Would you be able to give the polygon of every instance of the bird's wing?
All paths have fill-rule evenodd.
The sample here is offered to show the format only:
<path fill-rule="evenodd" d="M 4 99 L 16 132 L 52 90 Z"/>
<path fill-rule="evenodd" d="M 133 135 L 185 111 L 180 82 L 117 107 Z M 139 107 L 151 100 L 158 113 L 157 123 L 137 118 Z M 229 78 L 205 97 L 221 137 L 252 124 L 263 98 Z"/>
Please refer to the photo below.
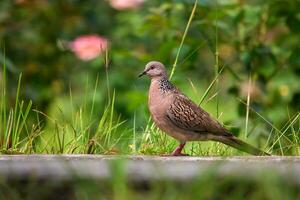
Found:
<path fill-rule="evenodd" d="M 167 119 L 174 125 L 179 128 L 197 133 L 209 133 L 217 135 L 223 135 L 228 132 L 223 126 L 214 119 L 205 111 L 185 96 L 182 94 L 177 94 L 174 99 L 170 106 L 167 110 L 166 115 Z"/>

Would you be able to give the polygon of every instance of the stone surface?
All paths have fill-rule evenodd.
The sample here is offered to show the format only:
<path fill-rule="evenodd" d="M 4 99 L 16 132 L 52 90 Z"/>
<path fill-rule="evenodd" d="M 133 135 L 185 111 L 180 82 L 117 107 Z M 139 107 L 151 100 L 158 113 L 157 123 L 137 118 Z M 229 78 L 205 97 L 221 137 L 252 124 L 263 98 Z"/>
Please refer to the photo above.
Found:
<path fill-rule="evenodd" d="M 39 179 L 54 180 L 68 180 L 76 178 L 74 177 L 93 179 L 106 180 L 110 178 L 116 167 L 123 170 L 129 181 L 135 182 L 168 179 L 175 181 L 183 182 L 191 180 L 202 175 L 208 171 L 212 172 L 218 176 L 222 177 L 227 176 L 239 178 L 254 179 L 259 177 L 266 173 L 275 173 L 286 179 L 290 182 L 300 184 L 300 157 L 254 157 L 256 156 L 242 157 L 168 157 L 146 156 L 114 156 L 92 155 L 2 155 L 0 158 L 0 177 L 11 178 L 23 178 L 34 177 Z"/>

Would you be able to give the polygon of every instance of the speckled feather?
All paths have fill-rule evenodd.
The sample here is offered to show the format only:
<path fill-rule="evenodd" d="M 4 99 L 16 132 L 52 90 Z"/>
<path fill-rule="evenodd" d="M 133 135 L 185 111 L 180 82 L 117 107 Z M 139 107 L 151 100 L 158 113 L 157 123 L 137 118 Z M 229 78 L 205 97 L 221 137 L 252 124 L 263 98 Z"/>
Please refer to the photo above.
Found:
<path fill-rule="evenodd" d="M 181 129 L 201 134 L 205 134 L 209 133 L 217 135 L 231 135 L 221 124 L 214 119 L 204 110 L 196 105 L 196 104 L 183 94 L 174 86 L 168 81 L 167 82 L 163 81 L 164 85 L 159 88 L 164 92 L 172 92 L 174 95 L 173 101 L 170 105 L 166 112 L 166 118 L 174 125 Z"/>
<path fill-rule="evenodd" d="M 164 77 L 160 79 L 159 82 L 159 90 L 160 88 L 161 92 L 165 93 L 164 92 L 174 91 L 176 90 L 175 86 L 172 85 L 169 80 L 165 77 Z"/>

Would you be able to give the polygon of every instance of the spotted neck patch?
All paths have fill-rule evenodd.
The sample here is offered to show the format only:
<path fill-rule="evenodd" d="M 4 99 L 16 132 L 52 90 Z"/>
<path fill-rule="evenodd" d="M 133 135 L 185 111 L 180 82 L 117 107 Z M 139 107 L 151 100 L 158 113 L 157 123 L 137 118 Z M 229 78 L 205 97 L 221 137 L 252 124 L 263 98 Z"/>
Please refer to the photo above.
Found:
<path fill-rule="evenodd" d="M 163 78 L 159 80 L 159 89 L 163 92 L 167 92 L 174 89 L 175 88 L 169 80 L 165 77 L 163 77 Z"/>

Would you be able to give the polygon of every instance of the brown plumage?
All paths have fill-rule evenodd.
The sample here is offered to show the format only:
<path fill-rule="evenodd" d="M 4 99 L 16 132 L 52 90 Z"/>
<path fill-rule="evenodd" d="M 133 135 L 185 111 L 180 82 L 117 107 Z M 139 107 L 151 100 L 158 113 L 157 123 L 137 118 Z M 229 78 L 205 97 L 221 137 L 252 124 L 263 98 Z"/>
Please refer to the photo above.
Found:
<path fill-rule="evenodd" d="M 223 127 L 219 122 L 212 117 L 207 112 L 197 105 L 187 97 L 178 89 L 169 82 L 165 68 L 163 64 L 156 61 L 152 61 L 147 64 L 144 71 L 139 76 L 148 75 L 151 79 L 151 83 L 149 91 L 149 98 L 148 105 L 153 120 L 158 127 L 165 132 L 179 141 L 180 145 L 170 154 L 175 156 L 180 155 L 186 155 L 181 153 L 186 141 L 200 141 L 211 140 L 220 142 L 254 155 L 270 155 L 240 140 Z"/>

